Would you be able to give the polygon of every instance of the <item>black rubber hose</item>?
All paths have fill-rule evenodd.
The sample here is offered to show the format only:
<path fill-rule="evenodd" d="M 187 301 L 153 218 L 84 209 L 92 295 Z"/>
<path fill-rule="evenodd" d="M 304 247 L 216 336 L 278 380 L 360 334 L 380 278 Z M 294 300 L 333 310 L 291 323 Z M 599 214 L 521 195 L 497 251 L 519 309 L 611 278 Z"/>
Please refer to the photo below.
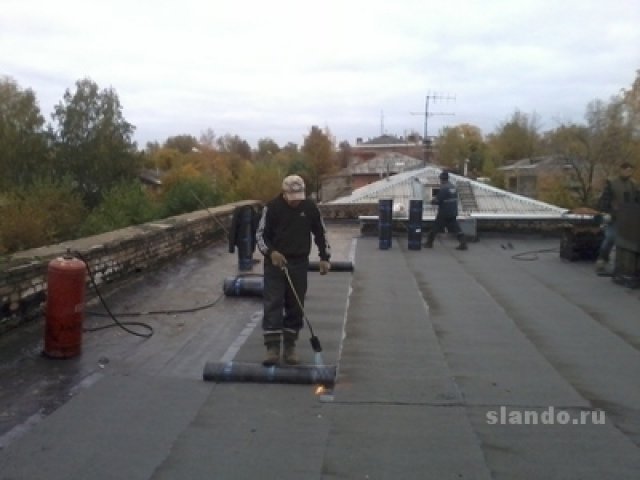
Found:
<path fill-rule="evenodd" d="M 93 274 L 89 266 L 89 262 L 83 256 L 80 252 L 76 251 L 75 253 L 84 263 L 92 285 L 103 306 L 114 323 L 114 324 L 91 328 L 83 329 L 87 332 L 92 332 L 116 326 L 133 335 L 148 338 L 152 336 L 154 332 L 153 328 L 148 324 L 140 322 L 120 322 L 111 311 L 103 297 L 98 287 Z M 143 333 L 132 330 L 127 326 L 138 326 L 148 331 Z"/>

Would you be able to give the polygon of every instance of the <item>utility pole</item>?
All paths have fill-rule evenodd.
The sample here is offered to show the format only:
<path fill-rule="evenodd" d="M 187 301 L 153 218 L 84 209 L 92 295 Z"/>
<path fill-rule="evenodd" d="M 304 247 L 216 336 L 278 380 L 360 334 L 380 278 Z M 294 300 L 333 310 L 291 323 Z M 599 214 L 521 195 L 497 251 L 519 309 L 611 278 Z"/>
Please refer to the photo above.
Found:
<path fill-rule="evenodd" d="M 430 112 L 429 109 L 430 102 L 436 103 L 436 100 L 444 100 L 448 101 L 451 100 L 455 101 L 455 96 L 445 95 L 434 93 L 428 93 L 425 98 L 425 108 L 424 112 L 411 112 L 412 115 L 424 115 L 424 135 L 423 139 L 424 153 L 424 160 L 425 166 L 429 161 L 429 155 L 431 147 L 431 141 L 428 135 L 428 120 L 430 116 L 441 115 L 454 115 L 454 113 L 448 112 Z"/>

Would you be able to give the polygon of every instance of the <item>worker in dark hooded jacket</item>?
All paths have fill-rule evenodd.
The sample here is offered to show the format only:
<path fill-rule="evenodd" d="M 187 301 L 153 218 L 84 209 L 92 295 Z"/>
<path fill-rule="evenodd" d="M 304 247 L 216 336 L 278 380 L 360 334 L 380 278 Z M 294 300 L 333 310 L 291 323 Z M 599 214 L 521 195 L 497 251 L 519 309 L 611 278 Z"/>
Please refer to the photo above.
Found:
<path fill-rule="evenodd" d="M 280 357 L 281 343 L 285 344 L 283 357 L 285 364 L 294 365 L 299 363 L 295 350 L 295 345 L 299 331 L 303 326 L 303 311 L 297 300 L 303 305 L 307 289 L 307 276 L 312 234 L 319 252 L 319 271 L 322 276 L 330 271 L 330 248 L 323 219 L 316 204 L 305 196 L 305 183 L 299 175 L 289 175 L 283 181 L 281 194 L 267 203 L 263 210 L 256 236 L 258 249 L 264 256 L 263 320 L 262 324 L 265 344 L 267 351 L 263 364 L 269 366 L 279 363 Z"/>
<path fill-rule="evenodd" d="M 458 209 L 458 195 L 456 187 L 449 181 L 449 175 L 447 171 L 442 171 L 439 176 L 441 184 L 438 194 L 432 199 L 431 203 L 438 206 L 438 209 L 433 228 L 429 232 L 425 246 L 428 248 L 433 248 L 433 243 L 437 234 L 445 230 L 456 235 L 459 241 L 458 250 L 465 250 L 468 248 L 465 236 L 460 227 L 457 221 Z"/>
<path fill-rule="evenodd" d="M 228 234 L 229 253 L 234 253 L 237 247 L 238 259 L 238 266 L 240 270 L 251 270 L 254 263 L 253 255 L 256 245 L 256 241 L 255 237 L 260 216 L 259 212 L 251 205 L 244 205 L 235 208 L 232 215 L 232 219 Z"/>
<path fill-rule="evenodd" d="M 610 258 L 610 254 L 616 242 L 617 232 L 617 215 L 620 208 L 623 204 L 636 202 L 640 201 L 640 191 L 632 178 L 633 171 L 633 167 L 629 162 L 625 162 L 620 165 L 620 172 L 618 176 L 607 180 L 598 202 L 599 211 L 603 212 L 604 234 L 604 238 L 599 250 L 599 255 L 596 264 L 596 272 L 601 275 L 606 273 Z"/>

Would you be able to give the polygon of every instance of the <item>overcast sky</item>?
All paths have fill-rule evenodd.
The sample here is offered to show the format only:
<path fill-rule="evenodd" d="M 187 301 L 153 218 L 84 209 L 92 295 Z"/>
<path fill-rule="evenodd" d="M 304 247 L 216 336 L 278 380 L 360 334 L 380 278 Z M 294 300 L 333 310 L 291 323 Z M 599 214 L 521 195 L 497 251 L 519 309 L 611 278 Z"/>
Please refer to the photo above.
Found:
<path fill-rule="evenodd" d="M 373 138 L 382 132 L 401 136 L 413 130 L 424 133 L 425 96 L 450 97 L 429 102 L 428 135 L 436 135 L 442 127 L 471 122 L 488 135 L 516 111 L 538 115 L 544 131 L 565 121 L 583 122 L 586 106 L 592 99 L 608 99 L 622 88 L 629 88 L 640 66 L 640 2 L 636 0 L 385 0 L 289 0 L 107 0 L 0 0 L 0 74 L 12 77 L 21 87 L 34 89 L 46 120 L 67 89 L 74 90 L 76 81 L 88 77 L 102 88 L 113 87 L 119 96 L 126 120 L 136 126 L 135 138 L 141 148 L 149 141 L 164 142 L 168 136 L 187 134 L 197 137 L 210 127 L 218 137 L 230 132 L 255 145 L 258 139 L 268 137 L 283 145 L 289 142 L 301 144 L 312 125 L 329 128 L 337 142 Z"/>

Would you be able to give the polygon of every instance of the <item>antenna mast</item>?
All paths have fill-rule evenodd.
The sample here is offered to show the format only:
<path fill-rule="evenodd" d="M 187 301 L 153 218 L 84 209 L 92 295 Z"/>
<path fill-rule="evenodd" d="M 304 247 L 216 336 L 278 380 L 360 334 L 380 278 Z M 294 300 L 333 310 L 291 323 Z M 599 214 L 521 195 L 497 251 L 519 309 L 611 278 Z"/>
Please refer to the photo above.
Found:
<path fill-rule="evenodd" d="M 429 156 L 431 144 L 431 140 L 428 135 L 428 120 L 430 116 L 441 115 L 455 115 L 451 112 L 430 112 L 429 107 L 430 101 L 434 103 L 438 100 L 451 100 L 455 101 L 455 96 L 432 93 L 428 93 L 425 98 L 425 107 L 424 112 L 411 112 L 412 115 L 424 115 L 424 134 L 423 138 L 424 154 L 424 163 L 427 164 L 429 160 Z"/>

